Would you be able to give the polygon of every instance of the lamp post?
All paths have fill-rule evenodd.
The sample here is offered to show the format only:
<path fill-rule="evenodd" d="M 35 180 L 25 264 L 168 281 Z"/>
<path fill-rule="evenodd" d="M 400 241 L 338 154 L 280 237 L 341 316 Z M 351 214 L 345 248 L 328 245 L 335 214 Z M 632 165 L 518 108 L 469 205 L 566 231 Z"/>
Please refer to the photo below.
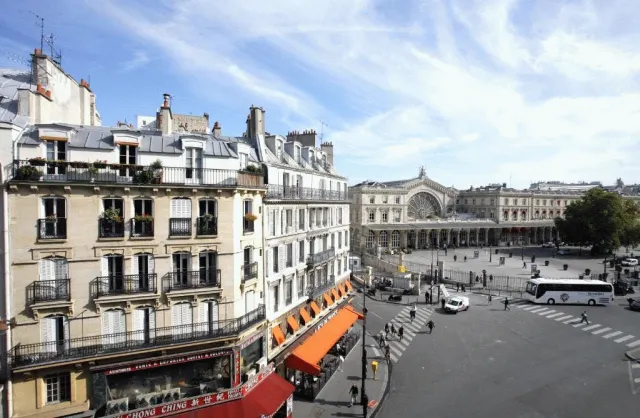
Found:
<path fill-rule="evenodd" d="M 366 384 L 367 362 L 367 354 L 365 341 L 366 337 L 366 330 L 367 310 L 366 306 L 367 292 L 367 281 L 365 278 L 363 297 L 363 317 L 362 350 L 362 359 L 361 382 L 361 401 L 363 409 L 363 417 L 367 418 L 368 398 L 366 392 Z"/>
<path fill-rule="evenodd" d="M 490 260 L 489 260 L 491 264 L 492 260 L 492 245 L 490 242 L 489 248 Z"/>

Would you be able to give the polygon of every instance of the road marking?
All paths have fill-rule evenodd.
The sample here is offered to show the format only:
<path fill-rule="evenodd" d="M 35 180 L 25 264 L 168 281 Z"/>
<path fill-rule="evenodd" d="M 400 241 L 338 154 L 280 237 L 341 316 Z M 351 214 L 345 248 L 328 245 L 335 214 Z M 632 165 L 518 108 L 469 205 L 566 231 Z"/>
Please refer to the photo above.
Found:
<path fill-rule="evenodd" d="M 396 357 L 394 353 L 390 353 L 390 357 L 393 362 L 396 363 L 398 362 L 398 357 Z"/>
<path fill-rule="evenodd" d="M 573 327 L 577 327 L 575 328 L 581 327 L 585 325 L 589 325 L 587 323 L 581 322 L 580 323 L 574 324 Z"/>
<path fill-rule="evenodd" d="M 420 326 L 419 325 L 409 324 L 405 324 L 404 328 L 414 332 L 415 334 L 420 328 Z"/>
<path fill-rule="evenodd" d="M 629 363 L 629 380 L 632 394 L 635 395 L 636 395 L 635 385 L 634 382 L 638 384 L 637 380 L 640 380 L 640 379 L 634 379 L 633 375 L 632 366 L 630 362 Z"/>
<path fill-rule="evenodd" d="M 615 332 L 608 334 L 604 336 L 603 337 L 603 338 L 608 339 L 621 334 L 623 333 L 620 331 L 615 331 Z"/>
<path fill-rule="evenodd" d="M 412 332 L 412 331 L 407 329 L 406 327 L 405 329 L 405 336 L 408 336 L 412 338 L 415 337 L 416 333 Z"/>
<path fill-rule="evenodd" d="M 635 378 L 634 381 L 636 383 L 640 383 L 640 378 Z"/>
<path fill-rule="evenodd" d="M 396 346 L 390 345 L 391 352 L 392 351 L 396 353 L 398 357 L 402 356 L 402 354 L 403 350 L 400 350 L 396 348 L 394 347 Z"/>
<path fill-rule="evenodd" d="M 594 324 L 596 325 L 591 325 L 582 329 L 584 331 L 589 331 L 596 328 L 601 327 L 601 325 L 599 324 Z"/>
<path fill-rule="evenodd" d="M 547 316 L 547 318 L 552 318 L 557 317 L 565 314 L 562 312 L 558 312 L 558 313 L 551 315 Z"/>
<path fill-rule="evenodd" d="M 593 335 L 598 335 L 600 334 L 611 330 L 611 328 L 602 328 L 602 329 L 595 331 L 592 332 Z"/>
<path fill-rule="evenodd" d="M 372 348 L 375 356 L 378 357 L 382 357 L 381 353 L 378 349 L 377 347 L 373 346 Z"/>
<path fill-rule="evenodd" d="M 411 342 L 404 339 L 400 340 L 399 343 L 401 343 L 408 347 L 410 343 Z"/>
<path fill-rule="evenodd" d="M 620 338 L 616 340 L 613 341 L 617 343 L 621 343 L 623 342 L 631 339 L 635 337 L 632 335 L 627 335 L 627 336 Z"/>
<path fill-rule="evenodd" d="M 407 339 L 408 341 L 412 341 L 413 338 L 407 334 L 409 333 L 405 331 L 404 339 Z"/>
<path fill-rule="evenodd" d="M 528 306 L 521 309 L 525 310 L 531 310 L 537 308 L 537 305 L 532 305 L 534 306 Z"/>
<path fill-rule="evenodd" d="M 631 347 L 629 348 L 635 347 L 639 345 L 640 345 L 640 340 L 636 340 L 638 341 L 635 341 L 629 344 L 627 344 L 627 347 Z"/>
<path fill-rule="evenodd" d="M 636 363 L 634 364 L 633 364 L 630 366 L 634 369 L 636 369 L 640 368 L 640 364 Z"/>
<path fill-rule="evenodd" d="M 515 304 L 514 306 L 521 309 L 524 309 L 525 307 L 534 306 L 534 307 L 538 305 L 534 305 L 527 303 L 523 303 L 521 304 Z"/>
<path fill-rule="evenodd" d="M 572 318 L 568 320 L 563 322 L 565 324 L 567 324 L 575 322 L 576 321 L 580 319 L 578 318 L 573 318 L 572 316 Z"/>
<path fill-rule="evenodd" d="M 545 307 L 542 308 L 534 309 L 529 312 L 535 313 L 538 313 L 544 311 L 548 311 L 549 309 Z"/>
<path fill-rule="evenodd" d="M 547 316 L 556 312 L 558 311 L 552 310 L 546 310 L 548 311 L 543 311 L 538 313 L 538 315 L 545 316 Z"/>
<path fill-rule="evenodd" d="M 557 321 L 561 321 L 565 320 L 569 318 L 572 318 L 572 315 L 568 315 L 558 318 L 554 319 Z"/>

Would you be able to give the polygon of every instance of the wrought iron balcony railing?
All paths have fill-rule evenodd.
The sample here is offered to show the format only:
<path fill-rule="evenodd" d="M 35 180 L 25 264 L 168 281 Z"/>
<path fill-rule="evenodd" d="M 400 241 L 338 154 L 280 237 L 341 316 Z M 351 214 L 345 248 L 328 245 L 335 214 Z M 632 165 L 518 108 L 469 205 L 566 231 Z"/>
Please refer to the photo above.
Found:
<path fill-rule="evenodd" d="M 178 344 L 193 343 L 237 335 L 254 325 L 259 323 L 265 319 L 265 307 L 261 304 L 258 308 L 238 318 L 218 321 L 157 328 L 113 334 L 97 335 L 31 344 L 17 345 L 8 352 L 8 359 L 14 368 L 62 362 L 122 353 L 129 353 L 134 351 L 161 348 Z"/>
<path fill-rule="evenodd" d="M 268 184 L 267 189 L 266 199 L 295 200 L 341 201 L 348 201 L 348 192 L 319 189 L 293 186 L 269 185 Z"/>
<path fill-rule="evenodd" d="M 196 232 L 198 236 L 203 236 L 216 235 L 218 234 L 217 229 L 217 217 L 209 216 L 201 216 L 197 218 L 197 230 Z"/>
<path fill-rule="evenodd" d="M 156 184 L 171 185 L 193 185 L 227 187 L 240 187 L 263 188 L 264 184 L 263 174 L 234 170 L 199 168 L 173 167 L 164 167 L 160 169 L 153 169 L 148 166 L 131 165 L 112 163 L 69 161 L 49 161 L 38 158 L 27 160 L 14 160 L 12 177 L 12 181 L 72 183 L 106 183 L 148 185 Z"/>
<path fill-rule="evenodd" d="M 47 217 L 49 218 L 38 219 L 38 239 L 42 240 L 55 239 L 67 239 L 67 218 L 61 218 Z"/>
<path fill-rule="evenodd" d="M 178 290 L 203 288 L 221 287 L 221 269 L 201 269 L 194 271 L 183 271 L 168 273 L 163 279 L 163 289 L 168 292 Z"/>
<path fill-rule="evenodd" d="M 153 219 L 144 221 L 137 220 L 131 219 L 131 237 L 154 237 L 154 223 Z"/>
<path fill-rule="evenodd" d="M 241 276 L 243 281 L 247 281 L 258 277 L 258 262 L 252 262 L 254 263 L 243 264 L 241 267 Z"/>
<path fill-rule="evenodd" d="M 335 250 L 334 246 L 315 254 L 310 254 L 307 258 L 307 265 L 311 265 L 314 266 L 320 264 L 329 260 L 335 256 Z"/>
<path fill-rule="evenodd" d="M 157 273 L 150 273 L 148 274 L 126 275 L 103 276 L 95 278 L 91 283 L 91 294 L 92 298 L 97 298 L 105 296 L 126 295 L 144 293 L 156 293 Z"/>
<path fill-rule="evenodd" d="M 191 218 L 169 218 L 169 236 L 183 236 L 190 237 L 192 234 L 192 222 Z"/>
<path fill-rule="evenodd" d="M 99 238 L 115 238 L 124 237 L 125 231 L 125 225 L 124 221 L 117 221 L 105 219 L 99 219 Z"/>
<path fill-rule="evenodd" d="M 325 280 L 324 282 L 316 285 L 308 285 L 306 291 L 307 297 L 311 298 L 315 298 L 322 295 L 324 293 L 331 290 L 335 285 L 334 280 Z"/>
<path fill-rule="evenodd" d="M 58 279 L 56 280 L 50 280 L 36 281 L 27 286 L 27 303 L 30 305 L 37 303 L 59 301 L 70 301 L 70 279 Z"/>

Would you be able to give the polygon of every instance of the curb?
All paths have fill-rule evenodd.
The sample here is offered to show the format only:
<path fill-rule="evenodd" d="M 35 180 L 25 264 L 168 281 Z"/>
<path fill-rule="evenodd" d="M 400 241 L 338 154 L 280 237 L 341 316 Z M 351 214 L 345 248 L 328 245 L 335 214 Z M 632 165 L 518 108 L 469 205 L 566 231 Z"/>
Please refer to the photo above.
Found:
<path fill-rule="evenodd" d="M 625 352 L 625 356 L 630 360 L 635 362 L 639 362 L 640 364 L 640 349 L 635 349 L 637 350 L 632 350 Z"/>
<path fill-rule="evenodd" d="M 371 408 L 369 411 L 369 417 L 374 418 L 379 411 L 383 403 L 386 399 L 390 391 L 390 387 L 391 377 L 393 369 L 393 363 L 388 361 L 385 374 L 386 378 L 385 380 L 383 394 L 381 398 L 378 402 L 375 407 Z M 369 336 L 375 339 L 373 335 L 368 332 Z"/>

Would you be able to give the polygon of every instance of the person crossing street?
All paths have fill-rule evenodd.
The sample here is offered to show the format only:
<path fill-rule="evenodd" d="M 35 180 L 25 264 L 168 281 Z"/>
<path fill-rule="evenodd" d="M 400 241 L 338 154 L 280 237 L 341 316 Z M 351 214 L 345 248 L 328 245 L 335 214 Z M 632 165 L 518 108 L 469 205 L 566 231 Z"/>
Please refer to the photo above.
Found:
<path fill-rule="evenodd" d="M 401 341 L 403 340 L 404 328 L 402 325 L 399 328 L 398 332 L 399 340 Z"/>
<path fill-rule="evenodd" d="M 417 307 L 416 304 L 413 304 L 410 311 L 410 320 L 413 324 L 413 322 L 416 316 Z"/>
<path fill-rule="evenodd" d="M 429 334 L 431 334 L 435 325 L 433 320 L 429 320 L 426 325 L 429 330 Z"/>
<path fill-rule="evenodd" d="M 510 310 L 509 305 L 508 307 L 509 303 L 508 298 L 505 298 L 503 304 L 504 302 L 504 311 Z"/>
<path fill-rule="evenodd" d="M 397 332 L 397 331 L 393 323 L 391 325 L 391 333 L 393 337 L 395 337 Z"/>
<path fill-rule="evenodd" d="M 589 322 L 587 316 L 587 311 L 584 311 L 581 315 L 581 321 L 580 323 L 586 322 L 587 325 L 589 325 Z"/>

